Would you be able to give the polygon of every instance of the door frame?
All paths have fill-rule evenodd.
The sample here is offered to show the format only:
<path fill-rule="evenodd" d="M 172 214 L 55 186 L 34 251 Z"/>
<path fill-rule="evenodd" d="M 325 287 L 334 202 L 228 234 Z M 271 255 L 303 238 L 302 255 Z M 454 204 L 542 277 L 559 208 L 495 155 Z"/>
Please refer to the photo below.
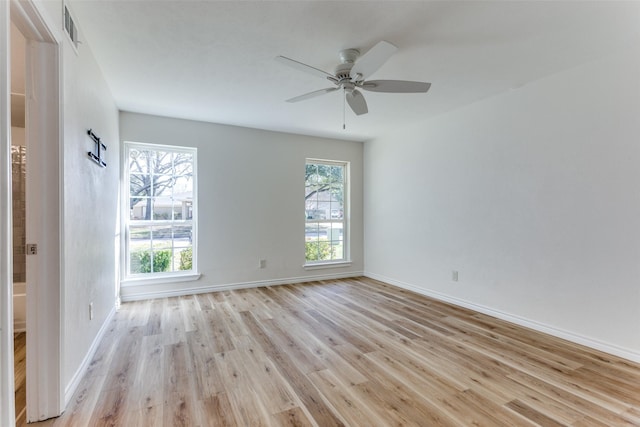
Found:
<path fill-rule="evenodd" d="M 62 287 L 63 279 L 62 259 L 63 237 L 62 125 L 61 42 L 55 29 L 60 25 L 53 25 L 34 0 L 12 0 L 4 3 L 0 12 L 0 33 L 9 41 L 11 22 L 18 27 L 27 40 L 26 65 L 26 141 L 28 153 L 27 174 L 27 242 L 38 244 L 38 254 L 29 256 L 27 270 L 27 421 L 31 423 L 60 415 L 64 409 L 64 388 L 62 383 L 63 361 Z M 0 351 L 6 356 L 0 361 L 0 376 L 3 386 L 0 392 L 0 413 L 11 417 L 1 415 L 0 424 L 13 427 L 15 421 L 13 381 L 13 352 L 12 277 L 5 273 L 0 278 L 3 288 L 0 311 L 2 315 Z M 1 223 L 0 244 L 4 250 L 0 262 L 3 271 L 12 272 L 11 211 L 11 174 L 3 174 L 1 178 L 0 199 L 4 207 L 0 212 Z M 0 60 L 0 81 L 3 87 L 10 87 L 10 49 L 2 49 L 5 54 Z M 11 140 L 10 131 L 0 134 L 0 146 L 2 165 L 9 164 Z M 0 95 L 0 125 L 10 125 L 10 99 L 5 95 Z"/>
<path fill-rule="evenodd" d="M 0 417 L 0 425 L 14 426 L 15 422 L 14 379 L 13 323 L 12 238 L 12 212 L 11 177 L 10 90 L 10 8 L 8 2 L 0 2 L 0 54 L 0 73 L 0 82 L 2 86 L 0 92 L 0 247 Z"/>

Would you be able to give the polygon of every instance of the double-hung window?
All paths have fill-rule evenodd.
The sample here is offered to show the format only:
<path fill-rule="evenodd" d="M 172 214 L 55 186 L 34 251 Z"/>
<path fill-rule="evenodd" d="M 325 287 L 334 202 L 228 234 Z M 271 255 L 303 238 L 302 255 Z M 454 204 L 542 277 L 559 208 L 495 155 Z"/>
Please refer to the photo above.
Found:
<path fill-rule="evenodd" d="M 125 143 L 125 180 L 127 193 L 125 223 L 125 252 L 126 276 L 130 279 L 168 275 L 191 274 L 196 272 L 196 149 L 180 147 L 134 143 Z"/>
<path fill-rule="evenodd" d="M 349 166 L 347 162 L 307 159 L 305 173 L 305 265 L 339 263 L 348 261 L 348 178 Z"/>

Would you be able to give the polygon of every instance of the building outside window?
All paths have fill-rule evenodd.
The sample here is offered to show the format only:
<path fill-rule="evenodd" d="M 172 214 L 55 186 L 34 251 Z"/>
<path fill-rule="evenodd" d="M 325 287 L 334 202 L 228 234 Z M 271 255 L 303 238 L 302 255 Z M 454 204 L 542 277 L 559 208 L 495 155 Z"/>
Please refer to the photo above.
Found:
<path fill-rule="evenodd" d="M 127 193 L 125 223 L 126 276 L 132 278 L 139 277 L 191 273 L 196 271 L 196 250 L 195 246 L 196 226 L 196 149 L 180 147 L 135 143 L 125 143 L 126 160 L 125 183 Z"/>
<path fill-rule="evenodd" d="M 305 260 L 307 265 L 347 261 L 349 259 L 348 252 L 348 162 L 307 159 L 305 173 Z"/>

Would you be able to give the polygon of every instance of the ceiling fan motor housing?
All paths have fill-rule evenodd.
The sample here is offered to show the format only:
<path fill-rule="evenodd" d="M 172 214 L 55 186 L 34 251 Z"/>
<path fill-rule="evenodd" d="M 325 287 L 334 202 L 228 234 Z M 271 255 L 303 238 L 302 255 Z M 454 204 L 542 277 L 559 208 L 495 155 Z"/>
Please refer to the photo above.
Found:
<path fill-rule="evenodd" d="M 334 73 L 337 78 L 341 81 L 346 80 L 350 80 L 350 71 L 360 54 L 359 50 L 355 49 L 346 49 L 339 52 L 339 57 L 341 62 L 336 68 Z"/>

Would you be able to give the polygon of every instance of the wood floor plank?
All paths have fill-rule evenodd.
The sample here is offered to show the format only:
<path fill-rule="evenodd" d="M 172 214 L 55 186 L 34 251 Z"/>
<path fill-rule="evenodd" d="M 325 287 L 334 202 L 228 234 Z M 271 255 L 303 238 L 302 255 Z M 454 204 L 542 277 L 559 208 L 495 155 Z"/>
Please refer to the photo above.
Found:
<path fill-rule="evenodd" d="M 387 420 L 380 420 L 373 411 L 359 400 L 350 390 L 350 388 L 343 383 L 330 370 L 326 369 L 309 373 L 308 377 L 313 384 L 320 392 L 327 405 L 332 407 L 345 424 L 351 426 L 355 425 L 376 426 L 389 425 Z"/>
<path fill-rule="evenodd" d="M 15 401 L 15 407 L 16 421 L 22 424 L 26 421 L 26 332 L 14 333 L 14 387 L 15 393 L 14 397 Z"/>
<path fill-rule="evenodd" d="M 162 406 L 164 399 L 163 391 L 164 389 L 163 377 L 157 373 L 164 371 L 164 355 L 165 347 L 162 343 L 161 335 L 157 335 L 143 336 L 141 344 L 139 362 L 137 374 L 132 389 L 132 401 L 131 410 Z"/>
<path fill-rule="evenodd" d="M 148 301 L 149 309 L 148 321 L 145 326 L 144 335 L 155 335 L 161 333 L 162 320 L 162 316 L 164 305 L 164 301 L 160 299 Z"/>
<path fill-rule="evenodd" d="M 200 403 L 203 409 L 203 416 L 206 421 L 206 425 L 210 427 L 232 427 L 238 425 L 234 417 L 232 408 L 226 393 L 224 392 L 203 400 Z"/>
<path fill-rule="evenodd" d="M 526 418 L 532 421 L 536 424 L 545 427 L 561 427 L 564 425 L 545 415 L 523 403 L 518 400 L 513 401 L 508 403 L 504 406 L 520 414 Z"/>
<path fill-rule="evenodd" d="M 318 425 L 311 422 L 302 409 L 298 408 L 294 408 L 275 414 L 274 415 L 274 424 L 279 426 L 288 427 L 313 427 Z"/>
<path fill-rule="evenodd" d="M 210 293 L 123 304 L 109 325 L 82 382 L 64 414 L 54 421 L 32 425 L 77 427 L 98 425 L 131 426 L 301 426 L 306 427 L 359 426 L 636 426 L 640 425 L 640 365 L 632 362 L 401 289 L 366 277 Z"/>

